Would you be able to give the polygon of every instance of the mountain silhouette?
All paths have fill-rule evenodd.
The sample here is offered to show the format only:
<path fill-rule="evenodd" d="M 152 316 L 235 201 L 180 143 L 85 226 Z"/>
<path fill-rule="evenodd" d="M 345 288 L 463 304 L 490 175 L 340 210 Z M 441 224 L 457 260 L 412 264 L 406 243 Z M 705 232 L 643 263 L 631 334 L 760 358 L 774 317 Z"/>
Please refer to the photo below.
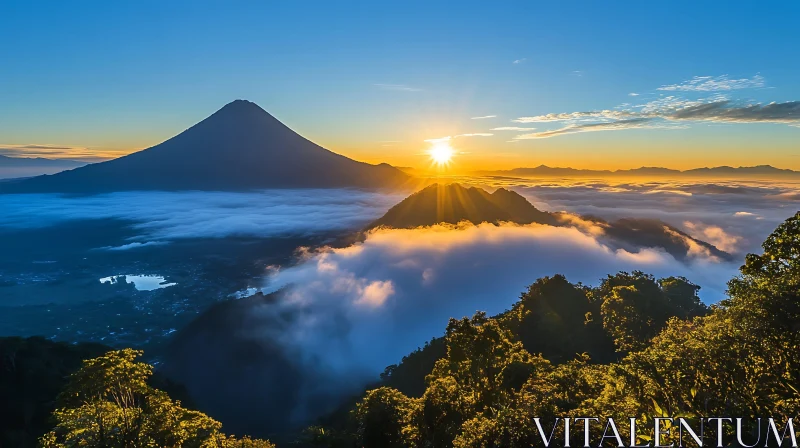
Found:
<path fill-rule="evenodd" d="M 130 190 L 233 190 L 269 188 L 394 187 L 403 186 L 411 177 L 387 164 L 373 165 L 356 161 L 330 151 L 302 137 L 254 103 L 243 100 L 236 100 L 180 134 L 156 146 L 116 159 L 83 167 L 61 173 L 3 184 L 1 192 L 83 192 L 87 193 Z"/>
<path fill-rule="evenodd" d="M 455 184 L 432 184 L 413 194 L 394 206 L 381 217 L 368 226 L 367 230 L 380 227 L 395 228 L 413 228 L 444 223 L 455 224 L 465 221 L 475 224 L 488 223 L 496 224 L 507 222 L 524 225 L 533 223 L 554 226 L 585 229 L 587 225 L 593 226 L 598 237 L 611 247 L 636 252 L 642 248 L 661 248 L 678 260 L 686 260 L 692 256 L 705 255 L 730 260 L 732 256 L 709 243 L 692 237 L 679 229 L 659 220 L 640 218 L 624 218 L 610 222 L 594 216 L 580 217 L 561 212 L 553 213 L 539 210 L 520 194 L 500 187 L 493 194 L 477 187 L 467 187 Z"/>
<path fill-rule="evenodd" d="M 37 176 L 44 174 L 53 174 L 62 171 L 82 166 L 87 165 L 87 162 L 65 159 L 50 159 L 38 157 L 12 157 L 0 155 L 0 179 L 6 179 Z"/>
<path fill-rule="evenodd" d="M 446 185 L 440 184 L 433 184 L 413 194 L 394 206 L 383 216 L 371 224 L 369 228 L 382 226 L 398 228 L 409 228 L 444 223 L 456 224 L 462 221 L 468 221 L 474 224 L 485 222 L 495 223 L 502 222 L 512 222 L 522 224 L 538 223 L 555 225 L 557 221 L 555 217 L 549 213 L 538 210 L 523 197 L 517 193 L 501 188 L 490 194 L 481 188 L 473 187 L 467 188 L 455 183 Z"/>
<path fill-rule="evenodd" d="M 732 178 L 747 177 L 765 178 L 782 177 L 795 177 L 800 176 L 800 171 L 776 168 L 769 165 L 762 165 L 747 167 L 735 167 L 725 166 L 698 168 L 686 170 L 678 170 L 660 167 L 643 167 L 632 169 L 608 170 L 600 170 L 551 167 L 544 165 L 534 167 L 523 167 L 506 170 L 490 171 L 481 171 L 476 174 L 506 176 L 575 177 L 656 177 Z"/>

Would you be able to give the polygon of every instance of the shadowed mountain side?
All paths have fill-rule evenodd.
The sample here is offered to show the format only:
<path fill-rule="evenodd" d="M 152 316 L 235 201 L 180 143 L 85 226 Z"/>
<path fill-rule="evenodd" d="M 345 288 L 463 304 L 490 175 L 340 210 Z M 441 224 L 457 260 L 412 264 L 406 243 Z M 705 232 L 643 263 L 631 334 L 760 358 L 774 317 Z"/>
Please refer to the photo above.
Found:
<path fill-rule="evenodd" d="M 501 188 L 491 194 L 480 188 L 474 187 L 466 188 L 458 184 L 433 184 L 413 194 L 393 207 L 382 217 L 371 224 L 369 229 L 381 226 L 397 228 L 411 228 L 442 223 L 456 224 L 462 221 L 467 221 L 477 224 L 484 222 L 494 223 L 503 222 L 512 222 L 520 224 L 534 223 L 555 225 L 559 222 L 552 214 L 538 210 L 523 197 L 517 193 Z"/>
<path fill-rule="evenodd" d="M 373 165 L 353 160 L 325 149 L 297 134 L 254 103 L 242 100 L 236 100 L 182 133 L 156 146 L 116 159 L 48 176 L 43 176 L 5 184 L 0 188 L 0 192 L 74 192 L 87 193 L 132 190 L 236 190 L 266 188 L 401 187 L 412 178 L 388 164 Z"/>
<path fill-rule="evenodd" d="M 473 187 L 466 188 L 458 184 L 433 184 L 411 195 L 393 207 L 383 216 L 368 226 L 367 230 L 380 227 L 395 228 L 412 228 L 443 223 L 455 224 L 466 221 L 476 224 L 509 222 L 517 224 L 539 224 L 569 227 L 584 227 L 573 219 L 574 215 L 547 212 L 539 210 L 518 193 L 502 188 L 490 194 L 481 188 Z M 661 221 L 652 219 L 624 218 L 611 223 L 596 217 L 582 217 L 585 221 L 603 231 L 598 237 L 614 249 L 622 248 L 635 253 L 642 248 L 661 248 L 678 260 L 685 260 L 691 256 L 708 255 L 727 260 L 732 259 L 731 255 L 706 242 L 693 238 L 684 232 Z M 351 244 L 364 239 L 363 234 L 346 241 Z"/>
<path fill-rule="evenodd" d="M 709 255 L 727 261 L 733 260 L 733 256 L 704 241 L 694 238 L 682 231 L 659 220 L 639 218 L 623 218 L 612 222 L 608 222 L 596 217 L 583 217 L 603 227 L 604 235 L 612 241 L 612 245 L 633 252 L 643 247 L 652 247 L 661 248 L 678 260 L 683 260 L 692 255 Z"/>
<path fill-rule="evenodd" d="M 283 291 L 265 295 L 261 293 L 241 299 L 224 301 L 213 305 L 176 334 L 158 371 L 171 380 L 184 385 L 197 409 L 223 422 L 231 432 L 275 439 L 277 433 L 285 432 L 334 409 L 347 389 L 355 393 L 358 389 L 330 381 L 326 376 L 326 372 L 312 361 L 302 359 L 304 354 L 291 349 L 291 328 L 297 325 L 305 310 L 287 307 L 282 303 Z M 353 378 L 355 384 L 361 385 L 362 378 Z"/>
<path fill-rule="evenodd" d="M 224 422 L 234 431 L 254 434 L 254 428 L 261 435 L 280 429 L 290 423 L 290 411 L 278 404 L 296 403 L 303 373 L 294 368 L 281 347 L 271 341 L 246 332 L 254 328 L 277 331 L 280 324 L 259 314 L 257 310 L 275 303 L 277 297 L 258 294 L 247 298 L 223 302 L 214 305 L 176 334 L 160 371 L 172 380 L 183 382 L 199 409 Z"/>

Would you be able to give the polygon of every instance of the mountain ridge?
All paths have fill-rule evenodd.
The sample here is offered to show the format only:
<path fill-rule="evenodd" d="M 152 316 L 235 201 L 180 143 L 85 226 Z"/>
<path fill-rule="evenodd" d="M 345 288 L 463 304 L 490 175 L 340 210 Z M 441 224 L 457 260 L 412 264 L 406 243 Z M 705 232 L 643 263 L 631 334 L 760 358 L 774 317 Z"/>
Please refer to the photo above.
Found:
<path fill-rule="evenodd" d="M 0 154 L 0 179 L 7 180 L 15 178 L 29 177 L 47 174 L 54 174 L 62 171 L 76 168 L 87 165 L 89 163 L 80 161 L 68 159 L 52 159 L 40 157 L 13 157 Z"/>
<path fill-rule="evenodd" d="M 227 104 L 203 120 L 162 143 L 119 158 L 48 176 L 43 176 L 4 184 L 0 192 L 71 192 L 88 193 L 133 190 L 240 190 L 274 188 L 325 188 L 348 187 L 364 188 L 401 187 L 412 178 L 387 164 L 373 165 L 351 159 L 328 150 L 299 135 L 256 104 L 245 100 L 236 100 Z"/>
<path fill-rule="evenodd" d="M 414 193 L 388 210 L 382 217 L 370 224 L 369 228 L 384 226 L 399 228 L 415 227 L 442 223 L 457 224 L 463 221 L 479 224 L 483 222 L 497 223 L 502 222 L 514 222 L 520 224 L 540 223 L 554 225 L 557 221 L 551 214 L 538 210 L 523 197 L 514 192 L 501 188 L 492 193 L 477 187 L 465 187 L 457 183 L 445 184 L 434 183 Z"/>
<path fill-rule="evenodd" d="M 476 172 L 476 174 L 489 175 L 553 176 L 571 176 L 576 177 L 595 176 L 599 177 L 610 176 L 629 177 L 642 176 L 656 176 L 667 177 L 671 176 L 686 177 L 759 176 L 800 176 L 800 171 L 777 168 L 770 165 L 741 166 L 737 167 L 726 166 L 706 167 L 680 170 L 662 167 L 646 166 L 630 169 L 605 170 L 580 169 L 568 167 L 551 167 L 543 164 L 535 167 L 520 167 L 507 170 L 484 170 Z"/>

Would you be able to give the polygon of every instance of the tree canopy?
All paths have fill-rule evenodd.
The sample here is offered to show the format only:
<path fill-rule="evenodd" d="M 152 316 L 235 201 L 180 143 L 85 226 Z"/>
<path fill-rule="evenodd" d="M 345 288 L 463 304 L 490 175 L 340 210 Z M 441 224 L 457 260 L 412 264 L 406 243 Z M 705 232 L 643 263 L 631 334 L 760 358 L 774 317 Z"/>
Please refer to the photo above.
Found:
<path fill-rule="evenodd" d="M 231 448 L 235 447 L 270 448 L 275 446 L 267 441 L 246 438 L 236 439 L 221 432 L 221 424 L 203 413 L 184 408 L 179 401 L 174 401 L 164 392 L 154 388 L 148 383 L 153 371 L 153 367 L 136 359 L 143 355 L 141 351 L 125 349 L 109 352 L 96 358 L 87 360 L 79 370 L 71 375 L 64 390 L 58 397 L 57 408 L 54 412 L 55 428 L 41 437 L 41 445 L 46 448 L 88 447 L 118 448 L 163 447 Z"/>
<path fill-rule="evenodd" d="M 746 430 L 757 433 L 756 418 L 797 419 L 800 411 L 800 316 L 800 212 L 779 226 L 763 243 L 763 254 L 748 254 L 738 276 L 728 283 L 728 298 L 709 309 L 697 297 L 699 287 L 680 277 L 657 279 L 641 272 L 611 274 L 597 287 L 571 284 L 561 275 L 536 280 L 509 311 L 491 319 L 480 313 L 469 319 L 451 320 L 442 339 L 446 352 L 423 351 L 440 356 L 425 379 L 426 389 L 417 397 L 386 386 L 368 392 L 352 416 L 358 429 L 353 439 L 364 448 L 384 446 L 480 448 L 520 448 L 542 443 L 541 437 L 548 436 L 556 417 L 586 415 L 617 419 L 623 432 L 631 415 L 644 426 L 655 417 L 666 416 L 694 419 L 709 415 L 749 417 Z M 412 372 L 400 364 L 387 371 L 392 383 L 405 384 L 396 374 Z M 389 398 L 391 413 L 373 403 L 377 397 Z M 563 437 L 563 428 L 555 427 L 552 437 Z M 730 441 L 733 435 L 728 429 L 722 436 Z M 654 435 L 644 431 L 641 443 Z M 533 418 L 538 417 L 543 429 L 537 427 Z"/>

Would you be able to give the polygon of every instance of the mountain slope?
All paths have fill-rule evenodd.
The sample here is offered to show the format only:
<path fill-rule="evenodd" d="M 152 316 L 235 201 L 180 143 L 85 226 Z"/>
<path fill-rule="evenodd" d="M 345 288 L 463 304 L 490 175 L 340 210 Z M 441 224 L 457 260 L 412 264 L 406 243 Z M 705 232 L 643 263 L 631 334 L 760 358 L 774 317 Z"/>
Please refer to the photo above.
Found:
<path fill-rule="evenodd" d="M 156 146 L 116 159 L 49 176 L 44 176 L 17 182 L 5 184 L 0 191 L 31 192 L 101 192 L 127 190 L 188 190 L 227 190 L 269 188 L 389 187 L 401 186 L 411 178 L 388 164 L 374 165 L 358 162 L 320 147 L 296 133 L 255 104 L 245 100 L 236 100 L 180 134 Z"/>

